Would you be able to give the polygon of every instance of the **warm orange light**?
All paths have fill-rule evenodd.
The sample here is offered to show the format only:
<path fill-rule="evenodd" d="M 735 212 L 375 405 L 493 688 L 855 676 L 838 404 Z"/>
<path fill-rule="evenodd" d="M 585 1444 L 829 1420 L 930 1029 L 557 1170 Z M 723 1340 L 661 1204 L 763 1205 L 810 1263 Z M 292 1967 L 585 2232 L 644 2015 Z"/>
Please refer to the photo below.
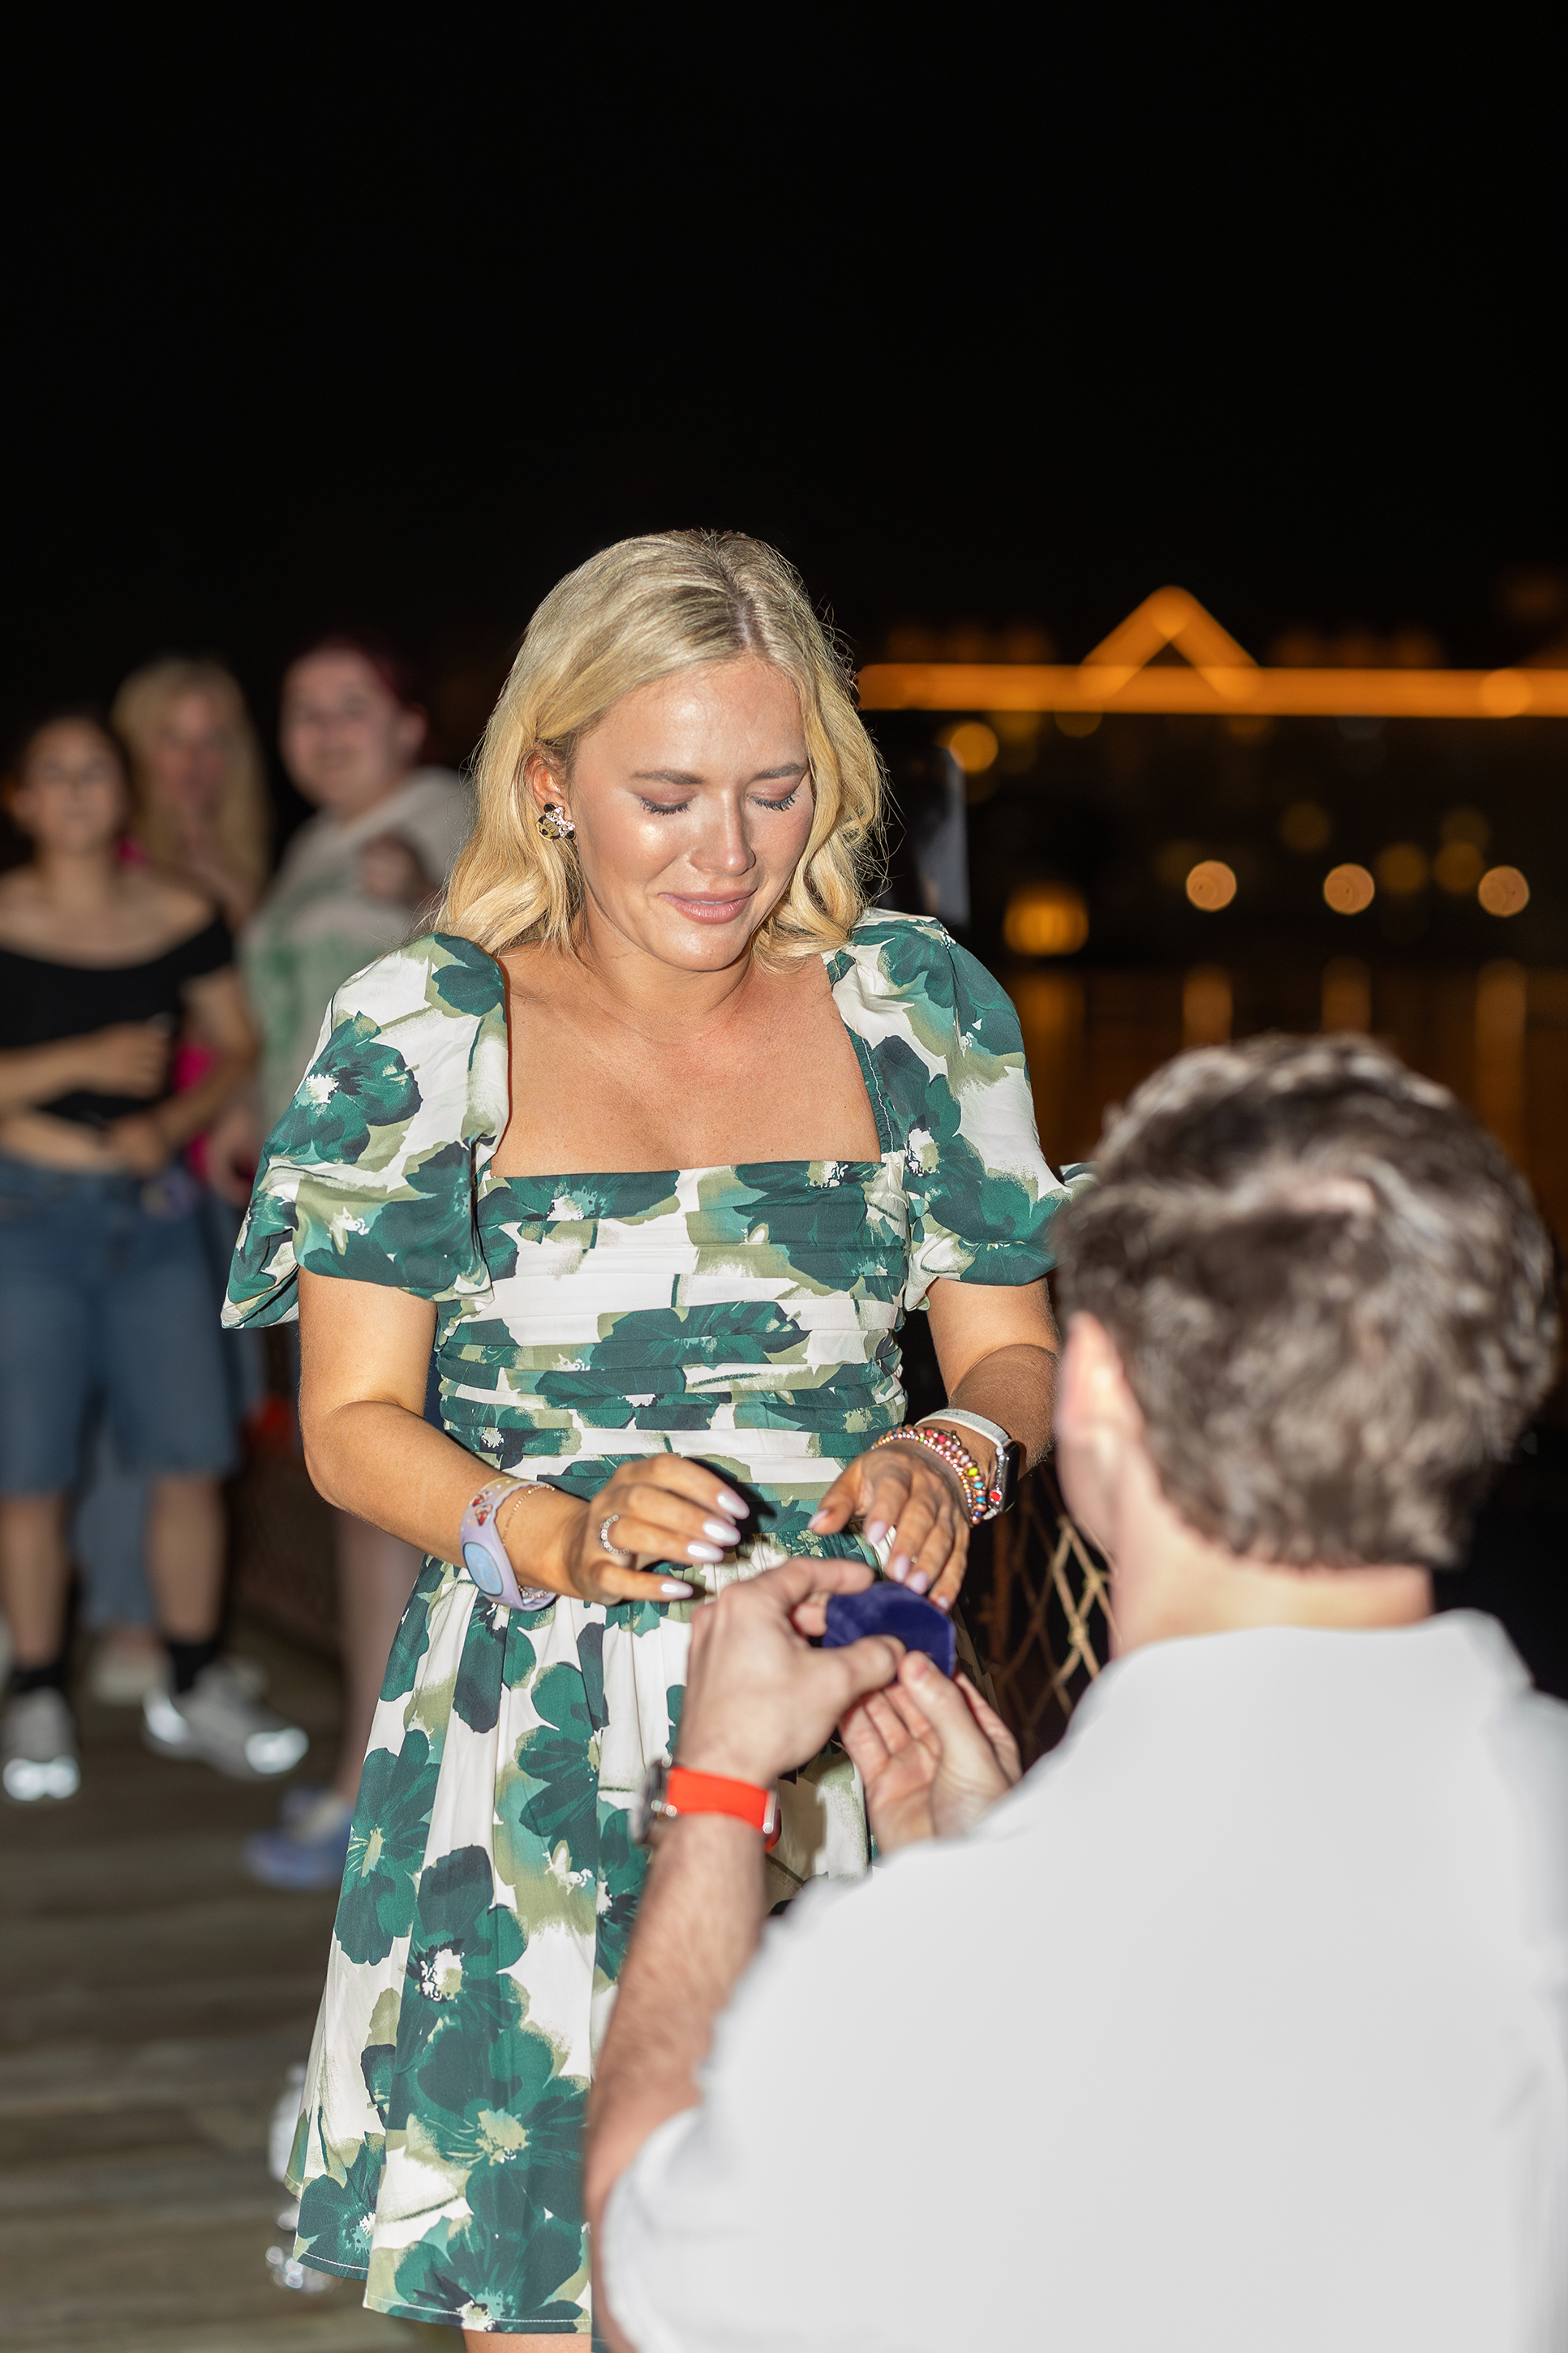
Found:
<path fill-rule="evenodd" d="M 1477 894 L 1483 910 L 1495 916 L 1509 917 L 1521 913 L 1529 902 L 1530 892 L 1526 879 L 1519 869 L 1509 866 L 1498 866 L 1482 874 Z"/>
<path fill-rule="evenodd" d="M 1462 842 L 1484 850 L 1490 840 L 1491 828 L 1489 820 L 1481 811 L 1468 806 L 1460 806 L 1447 812 L 1439 823 L 1439 838 L 1444 844 Z"/>
<path fill-rule="evenodd" d="M 1485 868 L 1485 861 L 1481 850 L 1472 840 L 1450 839 L 1439 849 L 1433 862 L 1434 876 L 1440 889 L 1453 895 L 1467 896 L 1477 888 Z"/>
<path fill-rule="evenodd" d="M 859 677 L 860 705 L 868 711 L 895 709 L 1026 711 L 1084 714 L 1115 710 L 1145 712 L 1236 712 L 1264 716 L 1506 719 L 1522 714 L 1568 718 L 1568 670 L 1452 670 L 1414 668 L 1260 668 L 1185 591 L 1169 588 L 1154 592 L 1080 664 L 890 662 L 868 665 Z M 1167 646 L 1186 658 L 1177 664 L 1153 661 Z"/>
<path fill-rule="evenodd" d="M 1058 709 L 1056 713 L 1056 723 L 1060 733 L 1071 738 L 1084 738 L 1093 733 L 1101 723 L 1102 713 L 1097 710 L 1072 710 Z"/>
<path fill-rule="evenodd" d="M 1375 861 L 1376 880 L 1392 896 L 1411 896 L 1424 890 L 1428 880 L 1429 863 L 1426 854 L 1419 846 L 1409 842 L 1400 842 L 1389 846 L 1379 854 Z"/>
<path fill-rule="evenodd" d="M 1335 867 L 1326 877 L 1323 885 L 1323 898 L 1332 911 L 1347 915 L 1360 913 L 1372 903 L 1375 892 L 1374 877 L 1363 867 L 1351 862 Z"/>
<path fill-rule="evenodd" d="M 1321 805 L 1311 801 L 1300 801 L 1289 805 L 1279 821 L 1280 837 L 1288 848 L 1301 854 L 1323 849 L 1332 835 L 1332 819 Z"/>
<path fill-rule="evenodd" d="M 1233 989 L 1229 974 L 1220 967 L 1198 966 L 1185 975 L 1183 990 L 1183 1045 L 1186 1049 L 1226 1043 L 1231 1037 L 1234 1009 Z"/>
<path fill-rule="evenodd" d="M 960 723 L 943 732 L 939 740 L 951 753 L 966 776 L 983 775 L 995 764 L 1000 747 L 996 733 L 983 722 L 973 721 Z"/>
<path fill-rule="evenodd" d="M 1070 955 L 1085 944 L 1089 931 L 1088 913 L 1082 895 L 1069 884 L 1037 882 L 1020 886 L 1010 896 L 1004 922 L 1004 937 L 1008 947 L 1017 954 L 1037 956 Z"/>
<path fill-rule="evenodd" d="M 1193 905 L 1204 912 L 1216 912 L 1230 904 L 1237 893 L 1237 878 L 1229 867 L 1219 860 L 1205 860 L 1194 866 L 1185 878 L 1185 893 Z"/>
<path fill-rule="evenodd" d="M 1321 1027 L 1325 1033 L 1347 1031 L 1368 1033 L 1372 1027 L 1371 976 L 1366 965 L 1354 957 L 1334 957 L 1324 968 L 1321 984 Z"/>

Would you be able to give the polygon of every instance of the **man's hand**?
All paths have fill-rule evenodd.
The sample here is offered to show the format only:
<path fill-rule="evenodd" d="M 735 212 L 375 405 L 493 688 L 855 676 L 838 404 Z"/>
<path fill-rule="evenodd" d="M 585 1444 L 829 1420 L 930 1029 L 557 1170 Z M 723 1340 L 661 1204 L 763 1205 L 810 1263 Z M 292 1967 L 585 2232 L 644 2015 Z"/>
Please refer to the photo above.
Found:
<path fill-rule="evenodd" d="M 801 1557 L 725 1591 L 693 1617 L 688 1680 L 679 1730 L 677 1761 L 689 1768 L 768 1786 L 819 1752 L 839 1718 L 865 1694 L 893 1683 L 904 1646 L 890 1637 L 871 1636 L 838 1649 L 815 1650 L 804 1637 L 822 1630 L 826 1598 L 862 1589 L 872 1581 L 868 1568 L 858 1561 Z"/>
<path fill-rule="evenodd" d="M 965 1676 L 952 1683 L 921 1651 L 907 1654 L 892 1688 L 868 1695 L 847 1715 L 840 1727 L 842 1741 L 865 1782 L 868 1815 L 879 1851 L 886 1855 L 920 1840 L 963 1835 L 1021 1778 L 1018 1748 L 1010 1732 Z"/>

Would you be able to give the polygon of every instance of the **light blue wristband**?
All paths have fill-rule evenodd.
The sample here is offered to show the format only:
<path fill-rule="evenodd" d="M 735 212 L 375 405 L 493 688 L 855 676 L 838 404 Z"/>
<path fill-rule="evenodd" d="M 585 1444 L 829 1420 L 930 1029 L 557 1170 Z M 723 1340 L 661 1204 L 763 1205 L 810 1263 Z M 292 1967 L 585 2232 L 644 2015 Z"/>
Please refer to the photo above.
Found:
<path fill-rule="evenodd" d="M 564 1597 L 551 1588 L 519 1584 L 511 1561 L 494 1522 L 501 1504 L 514 1492 L 556 1492 L 543 1483 L 504 1477 L 487 1483 L 472 1499 L 464 1513 L 460 1529 L 461 1566 L 482 1594 L 510 1608 L 534 1613 Z"/>

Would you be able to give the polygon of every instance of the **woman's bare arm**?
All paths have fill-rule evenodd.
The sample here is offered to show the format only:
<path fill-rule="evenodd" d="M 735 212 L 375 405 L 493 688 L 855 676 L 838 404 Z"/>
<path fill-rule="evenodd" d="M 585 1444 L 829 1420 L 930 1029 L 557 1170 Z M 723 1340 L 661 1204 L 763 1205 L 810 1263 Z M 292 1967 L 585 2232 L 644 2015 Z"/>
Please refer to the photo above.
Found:
<path fill-rule="evenodd" d="M 169 1057 L 169 1040 L 151 1024 L 126 1023 L 33 1047 L 0 1050 L 0 1117 L 34 1109 L 78 1089 L 113 1094 L 154 1095 L 163 1082 Z"/>
<path fill-rule="evenodd" d="M 1042 1457 L 1050 1441 L 1058 1340 L 1044 1279 L 1022 1287 L 973 1285 L 944 1278 L 931 1284 L 929 1308 L 933 1340 L 950 1401 L 995 1421 L 1022 1443 L 1030 1464 Z M 837 1533 L 857 1516 L 868 1541 L 889 1540 L 889 1576 L 949 1608 L 961 1588 L 967 1559 L 970 1524 L 957 1473 L 924 1446 L 911 1443 L 871 1449 L 849 1464 L 829 1490 L 810 1525 L 817 1534 Z M 983 1436 L 955 1425 L 955 1432 L 987 1477 L 994 1465 L 994 1450 Z"/>
<path fill-rule="evenodd" d="M 969 1284 L 943 1278 L 932 1283 L 929 1296 L 931 1335 L 950 1403 L 994 1419 L 1023 1444 L 1029 1467 L 1041 1459 L 1049 1447 L 1059 1342 L 1044 1278 L 1016 1288 Z M 963 1441 L 974 1452 L 986 1449 L 984 1468 L 991 1458 L 984 1438 L 963 1430 Z"/>
<path fill-rule="evenodd" d="M 494 1470 L 423 1419 L 423 1408 L 437 1319 L 433 1303 L 384 1285 L 302 1272 L 299 1275 L 302 1368 L 300 1415 L 307 1463 L 313 1482 L 328 1501 L 445 1560 L 459 1561 L 462 1514 Z M 612 1513 L 617 1520 L 611 1541 L 633 1554 L 634 1562 L 717 1562 L 731 1546 L 742 1504 L 706 1467 L 672 1454 L 629 1460 L 589 1504 L 543 1486 L 504 1503 L 495 1523 L 522 1581 L 593 1601 L 680 1599 L 691 1587 L 615 1560 L 598 1540 L 598 1529 Z"/>

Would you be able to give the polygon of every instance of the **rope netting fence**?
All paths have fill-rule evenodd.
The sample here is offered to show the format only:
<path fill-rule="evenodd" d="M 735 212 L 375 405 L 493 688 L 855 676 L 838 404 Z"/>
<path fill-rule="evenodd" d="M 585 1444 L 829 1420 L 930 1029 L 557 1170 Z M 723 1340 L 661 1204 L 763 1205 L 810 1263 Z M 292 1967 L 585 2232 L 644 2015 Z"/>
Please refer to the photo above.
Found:
<path fill-rule="evenodd" d="M 1109 1569 L 1068 1516 L 1052 1469 L 1044 1463 L 1024 1481 L 1013 1511 L 975 1532 L 963 1604 L 965 1621 L 990 1674 L 998 1709 L 1017 1738 L 1026 1767 L 1061 1739 L 1077 1702 L 1110 1658 Z"/>

